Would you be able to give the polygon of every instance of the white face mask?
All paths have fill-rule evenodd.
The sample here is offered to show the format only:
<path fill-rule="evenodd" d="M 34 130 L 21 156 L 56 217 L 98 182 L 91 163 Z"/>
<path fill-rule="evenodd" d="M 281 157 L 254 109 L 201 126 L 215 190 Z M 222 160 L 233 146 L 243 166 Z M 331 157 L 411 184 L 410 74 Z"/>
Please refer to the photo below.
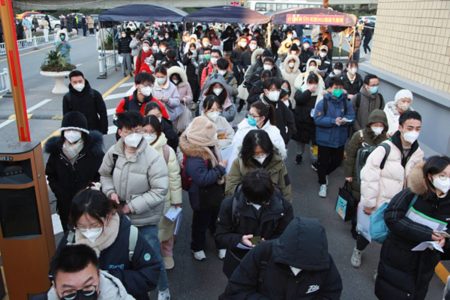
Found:
<path fill-rule="evenodd" d="M 440 176 L 437 176 L 433 178 L 433 183 L 434 187 L 442 192 L 446 195 L 450 189 L 450 178 L 448 177 L 445 178 L 447 179 L 442 179 L 438 177 Z"/>
<path fill-rule="evenodd" d="M 325 52 L 321 51 L 319 55 L 320 55 L 321 58 L 323 58 L 327 56 L 327 52 Z"/>
<path fill-rule="evenodd" d="M 358 69 L 356 68 L 351 68 L 347 71 L 349 71 L 349 73 L 353 75 L 356 74 Z"/>
<path fill-rule="evenodd" d="M 160 78 L 156 78 L 156 82 L 159 83 L 157 84 L 161 86 L 165 84 L 167 78 L 166 77 L 162 77 Z"/>
<path fill-rule="evenodd" d="M 152 134 L 144 134 L 143 136 L 145 140 L 148 144 L 152 144 L 157 138 L 157 135 L 154 133 L 150 133 Z"/>
<path fill-rule="evenodd" d="M 269 100 L 273 102 L 277 102 L 279 100 L 280 92 L 281 91 L 269 91 L 268 95 L 267 96 Z"/>
<path fill-rule="evenodd" d="M 308 43 L 304 43 L 306 44 L 303 44 L 303 48 L 306 50 L 307 50 L 311 47 L 310 46 Z"/>
<path fill-rule="evenodd" d="M 211 56 L 210 61 L 213 65 L 216 65 L 217 63 L 218 58 L 214 57 L 212 57 Z"/>
<path fill-rule="evenodd" d="M 166 52 L 166 48 L 162 47 L 164 48 L 160 48 L 160 52 L 164 54 Z"/>
<path fill-rule="evenodd" d="M 222 75 L 223 76 L 228 72 L 225 70 L 218 70 L 218 74 Z"/>
<path fill-rule="evenodd" d="M 291 68 L 294 68 L 295 64 L 294 62 L 290 62 L 289 64 L 288 62 L 288 66 Z"/>
<path fill-rule="evenodd" d="M 152 46 L 152 51 L 156 53 L 157 52 L 158 52 L 159 47 L 157 46 Z"/>
<path fill-rule="evenodd" d="M 73 87 L 76 91 L 80 92 L 84 89 L 85 85 L 84 83 L 80 83 L 73 85 Z"/>
<path fill-rule="evenodd" d="M 144 45 L 142 48 L 142 49 L 144 52 L 148 52 L 150 49 L 150 47 L 148 45 Z"/>
<path fill-rule="evenodd" d="M 247 44 L 246 42 L 241 42 L 240 44 L 241 48 L 246 48 Z"/>
<path fill-rule="evenodd" d="M 398 103 L 397 105 L 399 109 L 403 110 L 401 111 L 406 111 L 410 108 L 410 104 L 406 103 Z"/>
<path fill-rule="evenodd" d="M 254 44 L 250 44 L 249 47 L 252 51 L 256 49 L 257 47 L 258 46 Z"/>
<path fill-rule="evenodd" d="M 263 69 L 266 70 L 272 70 L 273 66 L 272 65 L 264 64 Z"/>
<path fill-rule="evenodd" d="M 371 129 L 377 137 L 379 135 L 383 132 L 384 128 L 382 127 L 378 127 L 372 126 Z"/>
<path fill-rule="evenodd" d="M 80 230 L 81 234 L 86 238 L 92 243 L 94 243 L 102 233 L 103 232 L 103 228 L 101 227 L 97 228 L 94 228 L 82 230 Z"/>
<path fill-rule="evenodd" d="M 176 86 L 179 82 L 179 80 L 177 79 L 173 79 L 172 81 Z"/>
<path fill-rule="evenodd" d="M 152 88 L 148 86 L 144 86 L 146 87 L 141 87 L 140 90 L 141 94 L 145 96 L 146 97 L 150 96 L 152 92 Z"/>
<path fill-rule="evenodd" d="M 285 107 L 289 107 L 289 105 L 290 101 L 288 100 L 283 100 L 282 102 L 287 106 Z"/>
<path fill-rule="evenodd" d="M 125 137 L 124 141 L 126 145 L 130 147 L 135 148 L 138 146 L 142 139 L 142 134 L 136 133 L 132 133 Z"/>
<path fill-rule="evenodd" d="M 419 132 L 412 130 L 414 131 L 409 131 L 404 133 L 403 136 L 404 140 L 409 143 L 412 144 L 417 140 L 419 136 Z"/>
<path fill-rule="evenodd" d="M 267 154 L 259 154 L 261 155 L 256 155 L 252 157 L 261 164 L 263 164 L 263 163 L 266 159 L 267 158 Z"/>
<path fill-rule="evenodd" d="M 315 66 L 310 66 L 309 69 L 309 71 L 313 72 L 316 71 L 317 67 Z"/>
<path fill-rule="evenodd" d="M 190 51 L 192 54 L 192 56 L 196 56 L 197 52 L 196 50 L 190 50 Z"/>
<path fill-rule="evenodd" d="M 64 136 L 66 140 L 73 144 L 74 143 L 78 142 L 81 138 L 82 137 L 82 133 L 80 131 L 74 130 L 65 130 L 64 132 Z"/>
<path fill-rule="evenodd" d="M 334 73 L 335 75 L 339 75 L 343 72 L 342 71 L 338 69 L 334 69 Z"/>
<path fill-rule="evenodd" d="M 215 123 L 220 115 L 220 113 L 218 112 L 207 112 L 206 115 L 211 121 Z"/>
<path fill-rule="evenodd" d="M 224 88 L 215 88 L 214 87 L 213 92 L 216 96 L 218 96 L 222 93 L 223 89 Z"/>

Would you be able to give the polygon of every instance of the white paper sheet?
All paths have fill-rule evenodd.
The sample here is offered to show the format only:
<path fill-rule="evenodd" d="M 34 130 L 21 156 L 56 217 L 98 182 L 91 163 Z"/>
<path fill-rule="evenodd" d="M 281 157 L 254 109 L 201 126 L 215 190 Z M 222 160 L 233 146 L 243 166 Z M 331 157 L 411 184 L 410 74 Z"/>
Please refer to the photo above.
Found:
<path fill-rule="evenodd" d="M 443 253 L 444 253 L 443 249 L 442 248 L 438 243 L 437 241 L 426 241 L 419 244 L 415 247 L 410 250 L 415 251 L 423 251 L 427 249 L 433 250 L 434 249 Z"/>
<path fill-rule="evenodd" d="M 172 222 L 176 221 L 176 220 L 181 212 L 182 212 L 182 208 L 181 207 L 177 207 L 171 206 L 167 212 L 166 211 L 165 217 Z"/>
<path fill-rule="evenodd" d="M 59 215 L 56 213 L 51 215 L 53 227 L 54 236 L 55 235 L 63 232 L 63 228 L 61 223 Z"/>
<path fill-rule="evenodd" d="M 370 229 L 370 215 L 365 214 L 363 210 L 363 206 L 359 204 L 357 211 L 357 231 L 365 238 L 370 242 L 371 242 Z"/>
<path fill-rule="evenodd" d="M 182 218 L 183 214 L 181 213 L 179 213 L 177 218 L 176 221 L 174 231 L 174 235 L 177 235 L 178 234 L 181 227 L 182 222 Z"/>
<path fill-rule="evenodd" d="M 254 247 L 250 247 L 241 243 L 238 243 L 237 246 L 237 248 L 245 250 L 250 250 Z"/>

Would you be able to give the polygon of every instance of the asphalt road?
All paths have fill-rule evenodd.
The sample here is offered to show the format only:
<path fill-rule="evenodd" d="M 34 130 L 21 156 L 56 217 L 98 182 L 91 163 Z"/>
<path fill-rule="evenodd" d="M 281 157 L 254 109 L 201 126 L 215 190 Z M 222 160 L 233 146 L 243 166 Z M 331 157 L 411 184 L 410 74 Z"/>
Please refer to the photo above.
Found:
<path fill-rule="evenodd" d="M 295 151 L 292 142 L 289 146 L 288 168 L 293 186 L 293 204 L 296 215 L 318 218 L 326 229 L 329 245 L 329 251 L 332 255 L 341 274 L 344 286 L 342 299 L 362 299 L 367 300 L 376 299 L 373 292 L 374 286 L 373 276 L 378 262 L 380 246 L 376 244 L 370 245 L 364 253 L 362 267 L 356 270 L 349 265 L 354 243 L 349 231 L 351 225 L 343 222 L 334 211 L 335 199 L 339 186 L 343 184 L 343 176 L 341 168 L 330 176 L 329 196 L 325 199 L 317 197 L 318 190 L 317 175 L 311 168 L 307 157 L 300 166 L 294 164 Z M 226 286 L 226 279 L 222 272 L 222 262 L 217 258 L 212 237 L 208 237 L 207 261 L 198 262 L 193 259 L 190 250 L 190 229 L 192 212 L 185 192 L 183 205 L 184 213 L 183 224 L 175 244 L 175 269 L 168 271 L 170 288 L 173 299 L 182 300 L 200 299 L 198 300 L 216 299 Z M 52 81 L 39 75 L 39 68 L 48 49 L 44 49 L 26 53 L 21 56 L 21 63 L 28 108 L 44 103 L 32 113 L 30 124 L 32 139 L 41 141 L 61 126 L 60 121 L 53 118 L 61 116 L 62 104 L 62 95 L 51 95 Z M 98 67 L 95 38 L 91 37 L 81 38 L 72 41 L 72 62 L 79 65 L 79 69 L 84 72 L 93 87 L 103 94 L 123 78 L 120 71 L 110 75 L 106 80 L 95 79 L 98 75 Z M 4 98 L 0 100 L 0 135 L 2 142 L 18 139 L 14 123 L 4 125 L 9 116 L 14 113 L 12 99 Z M 128 92 L 132 84 L 132 78 L 125 83 L 119 85 L 106 100 L 107 109 L 113 109 L 124 93 Z M 435 276 L 431 283 L 427 299 L 440 299 L 443 285 Z M 113 135 L 105 136 L 105 147 L 110 147 L 114 141 Z M 0 68 L 6 67 L 6 60 L 0 58 Z"/>

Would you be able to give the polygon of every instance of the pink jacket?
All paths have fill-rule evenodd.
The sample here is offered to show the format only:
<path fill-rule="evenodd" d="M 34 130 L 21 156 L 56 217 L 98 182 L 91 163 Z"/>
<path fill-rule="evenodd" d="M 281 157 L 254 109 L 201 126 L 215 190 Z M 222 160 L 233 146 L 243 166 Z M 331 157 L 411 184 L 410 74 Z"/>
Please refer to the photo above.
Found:
<path fill-rule="evenodd" d="M 406 187 L 406 180 L 414 166 L 423 161 L 424 154 L 420 147 L 414 152 L 408 161 L 404 169 L 401 163 L 402 155 L 398 147 L 389 140 L 383 143 L 388 143 L 391 149 L 383 170 L 380 169 L 380 165 L 386 153 L 384 147 L 377 147 L 368 157 L 365 165 L 361 171 L 361 203 L 364 207 L 373 208 L 377 208 L 385 202 L 389 202 L 394 196 Z"/>

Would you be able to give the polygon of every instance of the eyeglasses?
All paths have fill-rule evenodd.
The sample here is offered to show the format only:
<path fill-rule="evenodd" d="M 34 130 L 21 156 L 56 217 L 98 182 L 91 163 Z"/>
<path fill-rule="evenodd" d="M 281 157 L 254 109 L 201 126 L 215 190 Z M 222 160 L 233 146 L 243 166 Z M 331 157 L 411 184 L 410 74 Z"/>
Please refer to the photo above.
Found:
<path fill-rule="evenodd" d="M 248 118 L 250 116 L 256 119 L 257 118 L 261 117 L 262 116 L 257 116 L 250 113 L 248 113 L 247 116 Z"/>
<path fill-rule="evenodd" d="M 81 296 L 88 297 L 92 296 L 96 293 L 97 289 L 97 286 L 93 285 L 90 285 L 79 290 L 75 290 L 75 289 L 64 291 L 61 298 L 63 300 L 73 300 L 77 298 L 77 296 Z"/>
<path fill-rule="evenodd" d="M 438 179 L 443 180 L 447 180 L 447 178 L 450 178 L 450 176 L 448 176 L 444 174 L 440 174 L 436 176 Z"/>

